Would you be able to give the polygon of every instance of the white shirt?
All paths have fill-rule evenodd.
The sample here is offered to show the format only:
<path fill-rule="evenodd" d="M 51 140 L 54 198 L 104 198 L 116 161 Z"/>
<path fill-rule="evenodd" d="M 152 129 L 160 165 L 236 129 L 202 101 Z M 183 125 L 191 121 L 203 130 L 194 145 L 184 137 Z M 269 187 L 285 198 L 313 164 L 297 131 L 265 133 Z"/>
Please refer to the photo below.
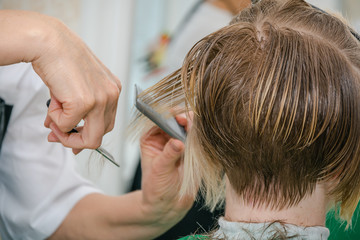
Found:
<path fill-rule="evenodd" d="M 0 231 L 2 240 L 11 239 L 44 239 L 51 235 L 58 227 L 75 204 L 86 195 L 90 193 L 99 192 L 92 185 L 77 174 L 74 169 L 74 157 L 70 149 L 65 149 L 60 143 L 50 143 L 46 140 L 49 132 L 43 125 L 47 110 L 46 102 L 49 98 L 48 90 L 39 77 L 33 70 L 31 64 L 22 63 L 14 65 L 0 67 L 0 97 L 4 99 L 7 104 L 14 105 L 1 150 L 0 159 Z"/>

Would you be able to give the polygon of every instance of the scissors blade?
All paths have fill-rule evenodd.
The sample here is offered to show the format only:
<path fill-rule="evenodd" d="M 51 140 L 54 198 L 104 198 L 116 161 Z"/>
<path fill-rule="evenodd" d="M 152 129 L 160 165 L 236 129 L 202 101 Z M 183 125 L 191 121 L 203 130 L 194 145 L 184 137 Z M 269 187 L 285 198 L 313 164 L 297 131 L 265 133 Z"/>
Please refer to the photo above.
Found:
<path fill-rule="evenodd" d="M 121 166 L 117 163 L 116 162 L 113 156 L 107 151 L 104 148 L 100 147 L 94 150 L 96 151 L 112 163 L 118 167 L 119 167 Z"/>

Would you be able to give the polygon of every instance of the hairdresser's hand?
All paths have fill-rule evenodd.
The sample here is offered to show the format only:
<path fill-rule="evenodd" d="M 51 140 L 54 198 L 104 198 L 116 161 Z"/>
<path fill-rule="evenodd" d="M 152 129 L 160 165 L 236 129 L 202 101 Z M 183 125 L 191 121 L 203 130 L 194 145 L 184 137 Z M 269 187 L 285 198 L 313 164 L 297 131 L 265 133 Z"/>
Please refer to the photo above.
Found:
<path fill-rule="evenodd" d="M 164 225 L 173 225 L 182 219 L 192 205 L 194 200 L 187 196 L 180 199 L 178 195 L 183 175 L 183 158 L 184 144 L 179 140 L 173 139 L 158 127 L 153 127 L 150 131 L 141 138 L 141 151 L 142 177 L 143 205 L 146 206 L 146 210 L 151 215 L 158 216 L 157 223 Z M 188 125 L 185 116 L 178 116 L 177 121 L 186 128 Z"/>
<path fill-rule="evenodd" d="M 49 141 L 60 141 L 63 145 L 77 149 L 90 148 L 96 148 L 100 146 L 103 135 L 113 129 L 118 97 L 122 88 L 119 79 L 110 72 L 94 55 L 79 37 L 68 29 L 64 24 L 54 18 L 33 12 L 13 10 L 0 10 L 0 29 L 2 33 L 0 39 L 0 65 L 11 64 L 21 62 L 31 62 L 34 69 L 50 89 L 52 100 L 45 123 L 45 127 L 50 127 L 53 131 L 49 136 Z M 73 134 L 66 133 L 78 124 L 82 118 L 85 122 L 84 128 L 79 129 L 79 133 Z"/>
<path fill-rule="evenodd" d="M 52 40 L 45 52 L 41 52 L 39 56 L 33 63 L 33 67 L 43 80 L 50 90 L 52 99 L 44 126 L 52 128 L 52 132 L 49 136 L 49 141 L 59 141 L 65 146 L 77 149 L 90 148 L 98 148 L 101 144 L 102 136 L 113 129 L 117 106 L 117 102 L 121 87 L 120 82 L 96 57 L 80 39 L 62 24 L 57 24 L 54 26 L 57 33 Z M 67 132 L 76 126 L 82 118 L 85 122 L 84 127 L 78 129 L 79 133 L 68 134 Z M 74 150 L 75 153 L 80 150 Z"/>

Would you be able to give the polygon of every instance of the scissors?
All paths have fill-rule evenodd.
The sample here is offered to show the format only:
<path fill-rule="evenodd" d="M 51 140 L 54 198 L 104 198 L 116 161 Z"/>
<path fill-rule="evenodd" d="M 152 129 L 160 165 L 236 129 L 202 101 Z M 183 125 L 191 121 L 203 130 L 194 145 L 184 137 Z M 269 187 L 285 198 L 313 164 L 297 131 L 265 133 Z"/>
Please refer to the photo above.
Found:
<path fill-rule="evenodd" d="M 100 147 L 96 149 L 95 150 L 95 151 L 102 155 L 102 156 L 115 165 L 115 166 L 119 167 L 121 166 L 117 163 L 116 162 L 113 156 L 107 151 L 104 148 Z M 78 133 L 77 129 L 75 128 L 72 129 L 72 130 L 67 133 Z M 49 107 L 51 100 L 50 98 L 46 103 L 47 107 Z"/>

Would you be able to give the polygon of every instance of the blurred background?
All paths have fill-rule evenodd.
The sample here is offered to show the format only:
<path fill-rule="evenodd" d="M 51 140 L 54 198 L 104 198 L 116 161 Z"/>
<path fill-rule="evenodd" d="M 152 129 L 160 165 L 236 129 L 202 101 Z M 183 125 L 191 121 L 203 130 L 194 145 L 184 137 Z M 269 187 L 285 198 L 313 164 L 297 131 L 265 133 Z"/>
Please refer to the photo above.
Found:
<path fill-rule="evenodd" d="M 112 153 L 121 167 L 117 168 L 107 162 L 103 167 L 97 159 L 99 157 L 89 151 L 84 151 L 78 157 L 78 171 L 84 176 L 90 179 L 107 194 L 116 195 L 124 193 L 128 190 L 133 178 L 135 170 L 138 164 L 139 155 L 138 144 L 129 140 L 126 131 L 133 112 L 134 96 L 134 84 L 138 83 L 144 89 L 158 80 L 168 72 L 165 68 L 166 63 L 163 62 L 170 37 L 175 35 L 182 28 L 199 0 L 0 0 L 0 9 L 17 9 L 30 10 L 53 16 L 61 20 L 84 40 L 92 50 L 111 71 L 120 78 L 123 86 L 118 108 L 116 125 L 113 131 L 105 136 L 103 146 Z M 308 2 L 325 10 L 342 13 L 356 30 L 360 32 L 360 0 L 312 0 Z"/>

